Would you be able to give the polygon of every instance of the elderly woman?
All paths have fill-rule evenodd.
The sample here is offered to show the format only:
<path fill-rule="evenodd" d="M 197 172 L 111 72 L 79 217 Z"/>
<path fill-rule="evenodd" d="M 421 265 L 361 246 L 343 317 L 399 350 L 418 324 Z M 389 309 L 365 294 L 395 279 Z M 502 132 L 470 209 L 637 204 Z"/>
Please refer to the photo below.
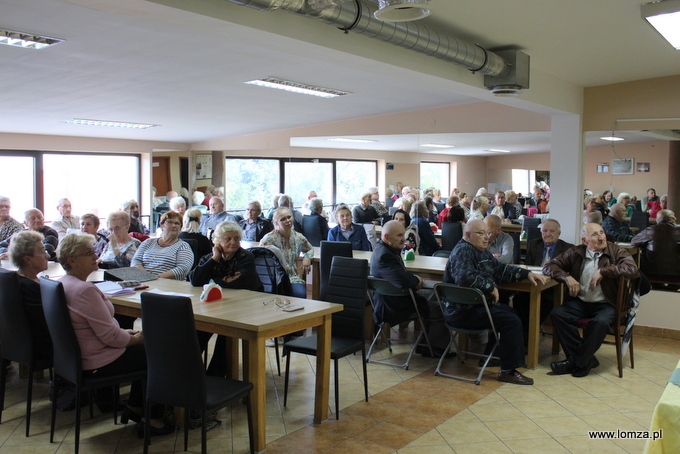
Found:
<path fill-rule="evenodd" d="M 589 215 L 597 211 L 597 207 L 596 198 L 592 196 L 588 196 L 585 201 L 584 204 L 583 220 L 581 221 L 585 224 L 588 223 Z"/>
<path fill-rule="evenodd" d="M 437 241 L 431 228 L 428 217 L 429 217 L 429 211 L 425 201 L 418 201 L 413 205 L 411 213 L 412 219 L 416 227 L 420 239 L 418 251 L 420 255 L 431 256 L 435 252 L 441 249 L 441 247 Z"/>
<path fill-rule="evenodd" d="M 398 209 L 393 216 L 393 220 L 400 222 L 404 226 L 405 230 L 405 242 L 402 251 L 407 251 L 412 249 L 417 252 L 419 244 L 419 238 L 415 228 L 415 224 L 412 223 L 410 215 L 404 210 Z"/>
<path fill-rule="evenodd" d="M 306 238 L 301 234 L 293 230 L 293 213 L 287 208 L 280 207 L 275 210 L 273 217 L 275 230 L 264 236 L 260 242 L 260 246 L 264 247 L 269 246 L 274 246 L 281 250 L 287 263 L 284 265 L 292 285 L 294 296 L 302 298 L 306 298 L 306 285 L 304 280 L 299 275 L 305 276 L 310 269 L 314 251 L 312 246 Z M 301 255 L 304 256 L 298 268 L 298 261 Z"/>
<path fill-rule="evenodd" d="M 10 216 L 11 203 L 9 197 L 0 196 L 0 241 L 4 241 L 10 237 L 16 232 L 24 230 L 23 225 Z"/>
<path fill-rule="evenodd" d="M 515 208 L 516 214 L 518 218 L 522 213 L 522 206 L 518 201 L 518 197 L 516 192 L 512 190 L 507 190 L 509 191 L 505 191 L 506 201 L 507 202 L 513 205 Z"/>
<path fill-rule="evenodd" d="M 180 214 L 180 216 L 184 216 L 184 212 L 185 213 L 187 208 L 186 203 L 183 197 L 179 196 L 171 199 L 169 203 L 170 210 L 171 210 Z"/>
<path fill-rule="evenodd" d="M 323 200 L 317 197 L 313 197 L 309 202 L 308 207 L 310 211 L 309 217 L 319 224 L 320 232 L 320 236 L 322 239 L 327 237 L 329 230 L 328 222 L 323 216 Z"/>
<path fill-rule="evenodd" d="M 98 256 L 100 256 L 108 243 L 108 240 L 106 236 L 98 232 L 100 222 L 99 217 L 91 213 L 87 213 L 82 216 L 80 222 L 82 232 L 88 234 L 93 235 L 95 238 L 94 249 Z"/>
<path fill-rule="evenodd" d="M 446 222 L 459 223 L 465 223 L 466 219 L 465 212 L 461 206 L 453 206 L 449 211 L 447 215 Z"/>
<path fill-rule="evenodd" d="M 626 215 L 627 217 L 631 217 L 633 212 L 635 208 L 631 204 L 631 198 L 630 194 L 625 192 L 621 192 L 618 196 L 618 202 L 622 204 L 626 207 Z"/>
<path fill-rule="evenodd" d="M 62 239 L 57 250 L 58 259 L 67 274 L 60 279 L 62 283 L 71 320 L 81 352 L 83 373 L 102 377 L 141 370 L 147 368 L 142 332 L 122 329 L 114 317 L 114 307 L 101 291 L 91 282 L 87 281 L 88 276 L 98 269 L 97 258 L 93 246 L 95 237 L 85 234 L 70 234 Z M 130 419 L 140 422 L 143 403 L 143 393 L 141 382 L 135 380 L 132 384 L 127 407 L 121 416 L 121 422 L 125 423 Z M 153 434 L 169 433 L 174 427 L 166 427 L 159 420 L 150 421 Z M 105 402 L 101 396 L 96 399 Z"/>
<path fill-rule="evenodd" d="M 609 208 L 616 203 L 617 203 L 617 199 L 614 197 L 612 192 L 608 190 L 605 190 L 602 195 L 604 202 L 606 202 L 608 208 Z"/>
<path fill-rule="evenodd" d="M 131 266 L 131 262 L 138 248 L 141 243 L 138 239 L 131 237 L 128 233 L 130 221 L 130 217 L 128 213 L 124 211 L 115 211 L 110 214 L 107 219 L 107 228 L 111 232 L 108 238 L 108 242 L 99 259 L 101 268 L 112 268 L 127 267 Z"/>
<path fill-rule="evenodd" d="M 195 240 L 197 245 L 196 257 L 202 257 L 207 254 L 209 254 L 213 246 L 209 239 L 204 235 L 200 231 L 202 216 L 200 209 L 196 208 L 191 208 L 185 212 L 184 216 L 182 229 L 178 236 L 179 239 L 184 240 Z"/>
<path fill-rule="evenodd" d="M 490 207 L 490 204 L 488 198 L 483 196 L 478 196 L 473 199 L 468 219 L 468 222 L 474 220 L 483 220 Z"/>
<path fill-rule="evenodd" d="M 649 210 L 650 219 L 655 219 L 658 212 L 662 209 L 666 209 L 667 205 L 667 196 L 663 196 L 659 197 L 656 197 L 655 200 L 651 200 L 646 203 L 644 211 Z M 666 197 L 665 199 L 662 207 L 662 198 Z"/>
<path fill-rule="evenodd" d="M 268 220 L 272 220 L 274 212 L 279 206 L 279 201 L 280 197 L 284 194 L 278 193 L 280 194 L 276 194 L 272 195 L 271 205 L 267 212 L 266 217 Z"/>
<path fill-rule="evenodd" d="M 174 211 L 168 211 L 160 218 L 159 225 L 162 233 L 160 238 L 150 238 L 142 243 L 137 250 L 132 260 L 131 265 L 150 272 L 161 278 L 184 280 L 193 266 L 194 256 L 190 245 L 178 238 L 182 224 L 182 217 Z"/>
<path fill-rule="evenodd" d="M 40 287 L 40 281 L 37 275 L 41 272 L 47 270 L 49 256 L 43 244 L 44 236 L 39 232 L 28 230 L 17 232 L 13 237 L 9 250 L 9 255 L 12 262 L 18 269 L 17 274 L 24 307 L 33 333 L 35 351 L 41 352 L 46 356 L 52 356 L 52 344 L 43 311 Z"/>
<path fill-rule="evenodd" d="M 268 233 L 273 230 L 273 224 L 269 219 L 265 219 L 260 216 L 262 209 L 259 201 L 254 200 L 248 203 L 248 207 L 245 212 L 245 218 L 238 223 L 243 231 L 243 239 L 247 241 L 254 241 L 258 242 Z"/>
<path fill-rule="evenodd" d="M 334 215 L 337 225 L 328 231 L 327 238 L 330 241 L 338 241 L 351 242 L 353 250 L 372 251 L 372 246 L 368 238 L 365 230 L 363 226 L 352 222 L 352 214 L 348 206 L 343 204 L 338 206 L 335 211 Z"/>

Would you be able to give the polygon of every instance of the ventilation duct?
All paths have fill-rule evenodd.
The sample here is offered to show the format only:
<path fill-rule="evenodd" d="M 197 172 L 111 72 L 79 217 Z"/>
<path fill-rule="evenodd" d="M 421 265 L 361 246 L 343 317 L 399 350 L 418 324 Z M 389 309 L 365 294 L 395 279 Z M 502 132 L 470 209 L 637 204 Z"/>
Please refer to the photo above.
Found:
<path fill-rule="evenodd" d="M 503 76 L 510 70 L 503 58 L 497 54 L 486 50 L 480 46 L 444 33 L 422 24 L 414 22 L 403 22 L 395 23 L 382 21 L 374 17 L 377 6 L 363 0 L 357 0 L 345 2 L 338 0 L 315 0 L 315 7 L 310 0 L 227 0 L 233 3 L 264 11 L 281 10 L 307 17 L 313 17 L 347 32 L 352 31 L 466 67 L 471 71 L 493 76 Z M 337 4 L 337 6 L 319 9 L 322 4 Z"/>
<path fill-rule="evenodd" d="M 484 85 L 496 96 L 519 96 L 523 89 L 529 89 L 529 69 L 530 57 L 526 54 L 518 50 L 504 50 L 495 52 L 508 63 L 507 69 L 506 73 L 498 76 L 490 75 L 485 75 L 484 80 Z"/>
<path fill-rule="evenodd" d="M 428 0 L 378 0 L 379 6 L 379 10 L 373 14 L 377 19 L 389 22 L 401 22 L 418 20 L 428 16 L 431 11 L 423 6 L 427 5 Z"/>

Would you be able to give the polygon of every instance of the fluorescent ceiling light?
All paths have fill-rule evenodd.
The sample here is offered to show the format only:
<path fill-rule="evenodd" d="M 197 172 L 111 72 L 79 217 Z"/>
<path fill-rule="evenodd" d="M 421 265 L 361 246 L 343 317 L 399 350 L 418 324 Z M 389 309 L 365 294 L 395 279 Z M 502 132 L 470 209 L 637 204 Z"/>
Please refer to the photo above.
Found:
<path fill-rule="evenodd" d="M 643 4 L 642 3 L 641 8 L 642 17 L 660 33 L 676 50 L 680 50 L 680 0 L 666 0 Z"/>
<path fill-rule="evenodd" d="M 45 37 L 28 33 L 12 31 L 0 29 L 0 44 L 10 45 L 10 46 L 34 49 L 41 49 L 64 41 L 64 40 L 55 38 Z"/>
<path fill-rule="evenodd" d="M 488 149 L 483 151 L 492 152 L 497 152 L 506 153 L 510 153 L 510 150 L 496 149 Z"/>
<path fill-rule="evenodd" d="M 376 140 L 357 139 L 345 138 L 333 138 L 325 140 L 335 142 L 356 143 L 373 143 L 378 141 Z"/>
<path fill-rule="evenodd" d="M 64 123 L 72 124 L 94 126 L 121 127 L 119 128 L 147 129 L 152 127 L 161 126 L 159 125 L 150 124 L 130 123 L 126 122 L 106 121 L 95 120 L 81 119 L 70 119 Z"/>
<path fill-rule="evenodd" d="M 621 141 L 625 140 L 624 138 L 613 136 L 603 136 L 605 137 L 600 137 L 601 140 L 612 141 Z"/>
<path fill-rule="evenodd" d="M 440 144 L 430 143 L 429 143 L 421 145 L 424 147 L 441 148 L 452 148 L 456 147 L 454 145 Z"/>
<path fill-rule="evenodd" d="M 295 93 L 303 94 L 327 98 L 332 98 L 348 94 L 348 92 L 346 92 L 334 89 L 314 86 L 280 79 L 271 77 L 268 78 L 253 80 L 244 83 L 270 88 L 279 89 Z"/>

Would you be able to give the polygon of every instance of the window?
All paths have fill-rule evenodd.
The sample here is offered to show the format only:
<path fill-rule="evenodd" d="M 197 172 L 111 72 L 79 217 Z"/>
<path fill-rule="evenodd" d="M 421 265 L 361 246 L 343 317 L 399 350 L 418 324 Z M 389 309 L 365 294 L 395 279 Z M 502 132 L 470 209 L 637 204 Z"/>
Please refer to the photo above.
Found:
<path fill-rule="evenodd" d="M 134 155 L 69 154 L 43 154 L 44 213 L 46 220 L 54 220 L 59 214 L 56 208 L 60 198 L 68 198 L 73 205 L 73 214 L 80 215 L 87 213 L 93 213 L 104 219 L 110 213 L 120 209 L 122 202 L 131 199 L 139 200 L 140 191 L 139 157 Z"/>
<path fill-rule="evenodd" d="M 361 194 L 367 191 L 369 187 L 377 186 L 377 165 L 375 161 L 336 161 L 336 202 L 352 204 L 358 203 L 360 198 Z"/>
<path fill-rule="evenodd" d="M 530 196 L 532 192 L 531 191 L 532 185 L 536 178 L 535 175 L 535 171 L 531 170 L 519 169 L 512 169 L 512 187 L 515 192 L 526 196 Z"/>
<path fill-rule="evenodd" d="M 450 163 L 426 162 L 421 162 L 420 167 L 420 185 L 421 191 L 430 188 L 440 189 L 443 198 L 446 199 L 446 197 L 450 192 Z"/>
<path fill-rule="evenodd" d="M 29 209 L 35 207 L 35 189 L 34 178 L 35 158 L 31 156 L 0 156 L 0 167 L 4 170 L 2 178 L 0 178 L 0 196 L 10 197 L 11 207 L 10 215 L 19 222 L 23 222 L 24 218 L 23 213 Z"/>
<path fill-rule="evenodd" d="M 256 200 L 260 202 L 265 213 L 270 205 L 272 196 L 279 193 L 279 159 L 237 159 L 227 158 L 225 168 L 225 204 L 227 210 L 245 210 L 249 201 Z"/>
<path fill-rule="evenodd" d="M 301 207 L 307 200 L 309 191 L 315 191 L 318 197 L 327 205 L 331 204 L 333 199 L 333 162 L 284 162 L 285 177 L 284 192 L 292 198 L 295 207 Z"/>

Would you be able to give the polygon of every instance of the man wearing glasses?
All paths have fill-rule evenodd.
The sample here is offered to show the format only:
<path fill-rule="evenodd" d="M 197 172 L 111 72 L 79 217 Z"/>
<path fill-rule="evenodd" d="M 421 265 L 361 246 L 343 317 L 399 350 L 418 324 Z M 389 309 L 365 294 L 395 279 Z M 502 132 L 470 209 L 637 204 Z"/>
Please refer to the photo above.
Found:
<path fill-rule="evenodd" d="M 487 250 L 491 233 L 484 222 L 480 220 L 474 220 L 466 223 L 463 240 L 458 243 L 452 252 L 447 263 L 443 282 L 451 283 L 464 287 L 477 288 L 485 295 L 494 325 L 500 336 L 499 352 L 500 362 L 499 381 L 522 385 L 533 385 L 533 379 L 524 376 L 516 369 L 525 365 L 522 328 L 521 322 L 516 312 L 507 305 L 498 304 L 499 292 L 497 284 L 515 282 L 527 279 L 533 284 L 545 283 L 548 278 L 518 267 L 501 263 Z M 443 314 L 448 324 L 461 328 L 476 329 L 491 328 L 489 318 L 483 305 L 467 306 L 448 306 Z M 490 336 L 486 348 L 487 355 L 495 345 L 495 336 Z"/>

